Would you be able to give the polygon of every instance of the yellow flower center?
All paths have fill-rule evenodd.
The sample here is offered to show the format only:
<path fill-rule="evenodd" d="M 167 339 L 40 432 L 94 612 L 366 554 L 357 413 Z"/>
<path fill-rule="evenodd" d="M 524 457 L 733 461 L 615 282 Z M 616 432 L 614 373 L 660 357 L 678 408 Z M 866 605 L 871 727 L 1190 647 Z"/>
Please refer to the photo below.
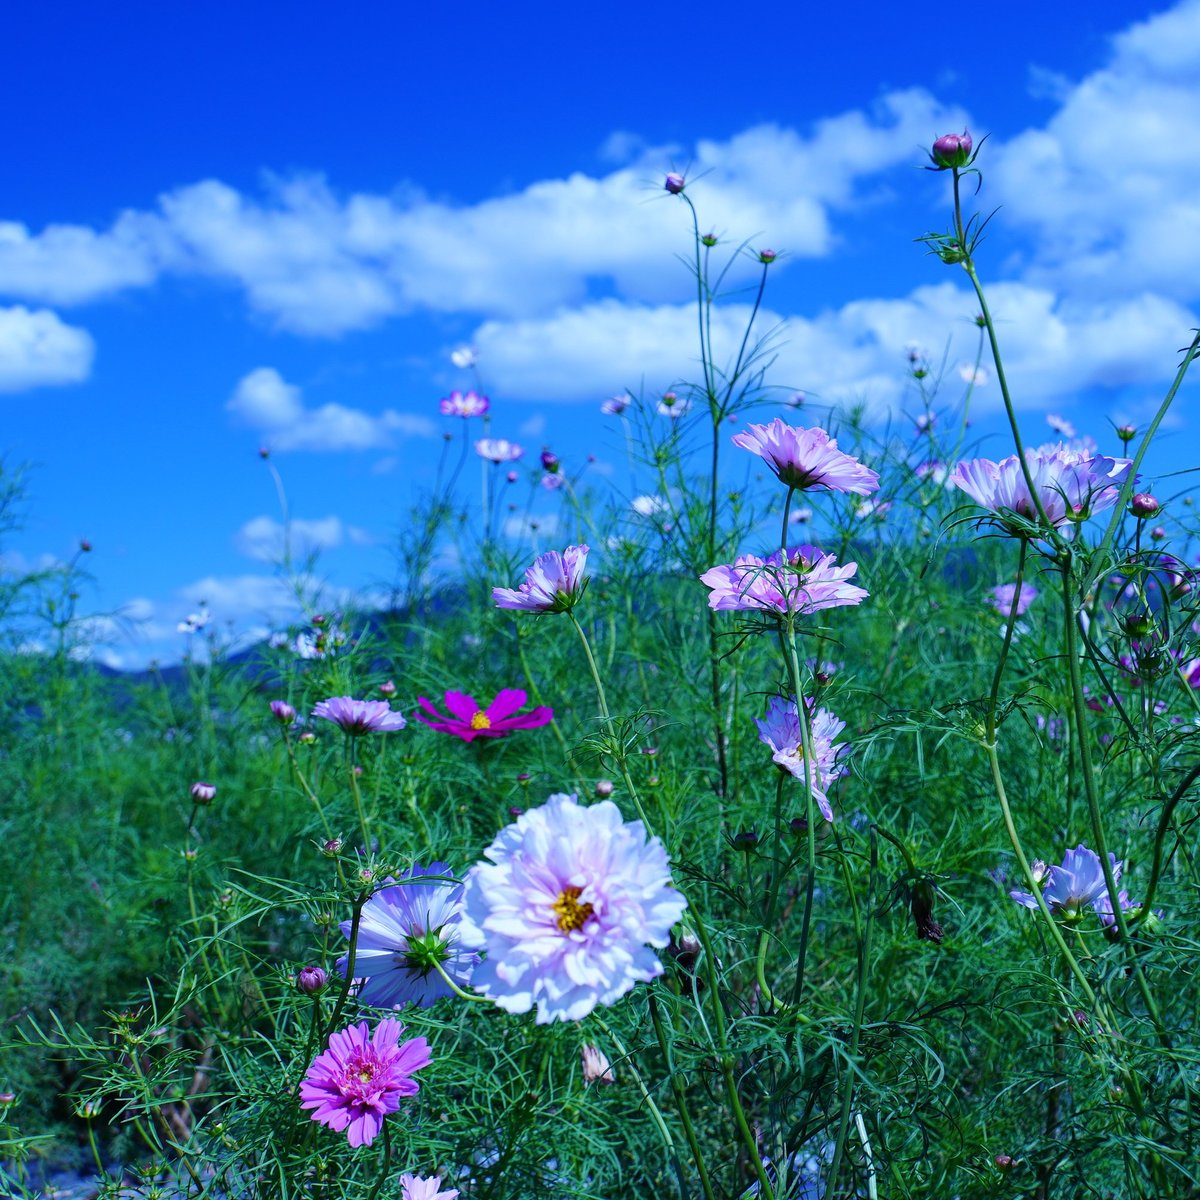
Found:
<path fill-rule="evenodd" d="M 492 723 L 489 717 L 481 710 L 472 715 L 470 722 L 470 727 L 475 730 L 487 729 L 491 727 Z"/>
<path fill-rule="evenodd" d="M 589 903 L 580 903 L 578 898 L 582 891 L 581 887 L 569 886 L 562 891 L 552 908 L 558 918 L 558 926 L 564 933 L 580 929 L 593 914 L 593 906 Z"/>

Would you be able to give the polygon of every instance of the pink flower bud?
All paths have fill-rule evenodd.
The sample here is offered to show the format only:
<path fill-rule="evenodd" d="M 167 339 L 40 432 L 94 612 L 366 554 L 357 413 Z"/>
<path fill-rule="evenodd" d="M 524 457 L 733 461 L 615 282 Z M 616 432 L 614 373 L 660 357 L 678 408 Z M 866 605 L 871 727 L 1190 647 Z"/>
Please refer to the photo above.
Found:
<path fill-rule="evenodd" d="M 79 547 L 81 552 L 88 553 L 92 551 L 92 544 L 89 539 L 84 538 L 80 540 Z"/>
<path fill-rule="evenodd" d="M 198 805 L 209 805 L 215 797 L 217 790 L 216 786 L 202 781 L 198 781 L 191 784 L 190 793 L 193 800 Z"/>
<path fill-rule="evenodd" d="M 517 482 L 519 477 L 517 471 L 511 470 L 506 473 L 506 481 L 511 484 Z"/>
<path fill-rule="evenodd" d="M 760 251 L 757 256 L 758 261 L 764 265 L 768 265 L 774 262 L 777 257 L 777 252 L 772 249 L 767 248 Z"/>
<path fill-rule="evenodd" d="M 683 192 L 685 185 L 685 178 L 680 174 L 672 172 L 666 175 L 664 181 L 664 187 L 669 193 L 674 195 Z"/>
<path fill-rule="evenodd" d="M 969 163 L 973 143 L 970 133 L 965 130 L 961 135 L 949 134 L 938 137 L 933 144 L 930 156 L 938 169 L 961 168 Z"/>
<path fill-rule="evenodd" d="M 282 725 L 289 725 L 295 720 L 296 714 L 294 707 L 285 701 L 279 700 L 274 700 L 270 702 L 270 709 L 276 720 Z"/>
<path fill-rule="evenodd" d="M 1158 541 L 1166 540 L 1167 532 L 1163 526 L 1156 526 L 1151 530 L 1150 535 L 1151 539 Z"/>
<path fill-rule="evenodd" d="M 1136 428 L 1132 425 L 1127 424 L 1118 427 L 1116 431 L 1117 435 L 1123 443 L 1127 443 L 1133 439 L 1137 433 Z"/>
<path fill-rule="evenodd" d="M 323 968 L 315 966 L 308 966 L 300 970 L 296 978 L 296 984 L 297 990 L 306 995 L 317 995 L 325 989 L 328 983 L 328 974 Z"/>
<path fill-rule="evenodd" d="M 398 689 L 392 680 L 388 680 L 379 685 L 378 691 L 387 698 L 395 694 Z"/>
<path fill-rule="evenodd" d="M 1130 502 L 1130 511 L 1136 518 L 1143 519 L 1152 516 L 1158 512 L 1161 506 L 1159 501 L 1152 494 L 1140 492 L 1134 494 Z"/>
<path fill-rule="evenodd" d="M 605 799 L 611 796 L 614 790 L 614 785 L 612 781 L 607 779 L 601 779 L 596 782 L 594 789 L 594 793 L 597 798 Z"/>
<path fill-rule="evenodd" d="M 581 1048 L 583 1078 L 585 1086 L 595 1083 L 608 1084 L 615 1084 L 615 1076 L 609 1061 L 603 1052 L 594 1046 L 585 1044 Z"/>
<path fill-rule="evenodd" d="M 1010 1155 L 1004 1154 L 998 1154 L 994 1156 L 993 1162 L 999 1171 L 1006 1172 L 1011 1170 L 1015 1164 L 1015 1160 Z"/>
<path fill-rule="evenodd" d="M 541 452 L 540 460 L 544 470 L 553 474 L 559 470 L 560 460 L 554 453 L 547 449 Z"/>

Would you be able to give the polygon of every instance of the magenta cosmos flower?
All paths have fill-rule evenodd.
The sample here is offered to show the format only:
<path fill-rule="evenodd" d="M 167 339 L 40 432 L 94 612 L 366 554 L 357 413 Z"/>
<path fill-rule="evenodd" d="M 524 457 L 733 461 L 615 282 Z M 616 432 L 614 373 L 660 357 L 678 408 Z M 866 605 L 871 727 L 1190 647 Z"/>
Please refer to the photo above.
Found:
<path fill-rule="evenodd" d="M 364 1003 L 377 1007 L 401 1007 L 409 1002 L 425 1008 L 453 992 L 434 965 L 461 986 L 467 984 L 479 955 L 463 950 L 459 942 L 459 926 L 463 889 L 446 863 L 433 861 L 425 868 L 418 862 L 397 881 L 390 878 L 363 905 L 359 922 L 354 971 L 358 983 L 357 998 Z M 345 977 L 348 958 L 344 955 L 337 962 L 338 971 Z M 340 924 L 342 935 L 350 938 L 352 921 Z"/>
<path fill-rule="evenodd" d="M 328 1049 L 314 1060 L 300 1086 L 301 1109 L 311 1109 L 311 1119 L 340 1132 L 346 1130 L 351 1147 L 370 1145 L 379 1134 L 385 1117 L 399 1108 L 401 1100 L 420 1091 L 412 1073 L 432 1063 L 428 1043 L 423 1036 L 400 1042 L 405 1027 L 390 1017 L 377 1024 L 373 1037 L 366 1021 L 331 1035 Z"/>
<path fill-rule="evenodd" d="M 487 414 L 491 405 L 488 397 L 471 390 L 464 392 L 453 390 L 450 394 L 439 401 L 441 415 L 460 417 L 466 419 Z"/>
<path fill-rule="evenodd" d="M 836 441 L 822 428 L 808 429 L 790 426 L 779 417 L 767 425 L 750 424 L 745 431 L 732 437 L 733 444 L 761 457 L 782 482 L 796 489 L 820 489 L 866 495 L 878 489 L 880 476 L 856 459 L 838 450 Z"/>
<path fill-rule="evenodd" d="M 480 738 L 499 738 L 517 730 L 537 728 L 548 724 L 553 718 L 553 710 L 543 705 L 523 714 L 517 711 L 527 703 L 527 692 L 519 689 L 502 689 L 486 709 L 481 709 L 477 701 L 470 695 L 454 691 L 444 692 L 444 704 L 450 715 L 444 715 L 425 697 L 418 697 L 419 702 L 432 717 L 418 712 L 417 718 L 435 730 L 456 736 L 467 742 Z"/>
<path fill-rule="evenodd" d="M 442 1189 L 441 1176 L 436 1176 L 431 1178 L 419 1177 L 409 1173 L 405 1173 L 400 1176 L 401 1194 L 400 1200 L 454 1200 L 461 1194 L 458 1188 Z"/>
<path fill-rule="evenodd" d="M 501 438 L 486 438 L 475 441 L 475 452 L 483 459 L 496 463 L 515 461 L 523 456 L 524 450 L 520 445 Z"/>
<path fill-rule="evenodd" d="M 390 732 L 405 729 L 407 722 L 403 715 L 392 710 L 386 701 L 357 700 L 347 696 L 331 698 L 317 703 L 312 711 L 312 716 L 330 720 L 352 735 L 359 735 L 371 732 Z"/>
<path fill-rule="evenodd" d="M 617 806 L 608 800 L 583 808 L 573 795 L 558 794 L 502 831 L 467 877 L 460 931 L 464 946 L 487 950 L 472 977 L 472 986 L 508 1012 L 525 1013 L 536 1007 L 536 1023 L 582 1019 L 598 1005 L 611 1005 L 638 983 L 655 979 L 664 969 L 652 949 L 667 947 L 671 928 L 686 908 L 685 898 L 671 886 L 670 864 L 661 841 L 648 835 L 641 821 L 624 822 Z"/>
<path fill-rule="evenodd" d="M 858 604 L 869 595 L 868 591 L 847 582 L 857 571 L 857 563 L 838 566 L 834 557 L 808 544 L 777 552 L 764 559 L 751 555 L 739 556 L 733 564 L 716 566 L 699 577 L 710 588 L 709 607 L 715 610 L 753 611 L 760 610 L 782 613 L 809 613 L 833 607 Z"/>
<path fill-rule="evenodd" d="M 590 547 L 585 544 L 567 547 L 562 553 L 551 551 L 538 556 L 525 573 L 525 581 L 518 589 L 494 588 L 492 594 L 498 608 L 541 613 L 568 611 L 581 599 L 586 585 L 582 577 Z"/>
<path fill-rule="evenodd" d="M 835 744 L 834 740 L 845 728 L 845 723 L 824 708 L 812 712 L 812 701 L 806 698 L 805 703 L 810 716 L 810 737 L 814 758 L 808 774 L 813 797 L 826 821 L 833 821 L 833 814 L 826 791 L 834 781 L 847 773 L 847 768 L 839 765 L 838 760 L 847 747 L 844 743 Z M 773 750 L 772 760 L 783 770 L 803 782 L 805 775 L 804 751 L 796 697 L 785 698 L 776 696 L 769 701 L 764 719 L 755 719 L 761 740 Z"/>
<path fill-rule="evenodd" d="M 1129 459 L 1100 456 L 1085 450 L 1072 450 L 1059 444 L 1027 451 L 1026 457 L 1033 485 L 1051 524 L 1057 527 L 1074 520 L 1082 520 L 1113 505 L 1132 465 Z M 1018 457 L 1014 455 L 998 462 L 977 459 L 958 464 L 949 477 L 949 482 L 965 492 L 981 506 L 1001 516 L 1008 510 L 1034 523 L 1039 517 Z"/>

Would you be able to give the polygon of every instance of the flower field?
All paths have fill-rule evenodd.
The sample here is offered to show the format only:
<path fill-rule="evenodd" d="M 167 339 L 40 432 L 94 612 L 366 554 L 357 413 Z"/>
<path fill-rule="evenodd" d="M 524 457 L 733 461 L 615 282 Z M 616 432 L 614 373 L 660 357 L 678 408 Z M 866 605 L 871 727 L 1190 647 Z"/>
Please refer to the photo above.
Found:
<path fill-rule="evenodd" d="M 1163 402 L 1147 425 L 1042 431 L 1004 384 L 1003 329 L 988 311 L 977 217 L 964 212 L 980 149 L 967 133 L 937 138 L 929 157 L 951 207 L 947 231 L 924 239 L 943 264 L 971 280 L 978 360 L 995 375 L 1011 428 L 1006 446 L 977 445 L 970 420 L 975 378 L 947 378 L 914 349 L 905 409 L 884 420 L 766 388 L 772 338 L 751 319 L 733 358 L 719 358 L 709 338 L 724 262 L 683 173 L 666 175 L 663 191 L 679 209 L 698 292 L 696 373 L 664 396 L 613 396 L 596 415 L 628 450 L 621 472 L 608 478 L 491 434 L 504 415 L 469 351 L 457 365 L 478 377 L 441 400 L 446 458 L 398 542 L 398 603 L 387 611 L 330 610 L 310 576 L 284 558 L 307 616 L 249 655 L 227 655 L 214 637 L 177 672 L 132 680 L 98 674 L 75 654 L 84 566 L 3 581 L 6 672 L 0 678 L 0 913 L 6 949 L 0 974 L 0 1192 L 40 1196 L 48 1162 L 82 1162 L 94 1195 L 428 1200 L 990 1198 L 1200 1197 L 1200 990 L 1196 984 L 1200 862 L 1192 844 L 1200 790 L 1200 571 L 1189 479 L 1151 477 L 1155 431 L 1189 391 L 1199 338 L 1163 367 Z M 512 534 L 522 484 L 536 505 L 557 505 L 552 545 L 529 518 Z M 729 249 L 756 264 L 757 314 L 776 252 Z M 18 519 L 21 481 L 8 475 L 5 517 Z M 35 624 L 53 653 L 17 653 Z"/>

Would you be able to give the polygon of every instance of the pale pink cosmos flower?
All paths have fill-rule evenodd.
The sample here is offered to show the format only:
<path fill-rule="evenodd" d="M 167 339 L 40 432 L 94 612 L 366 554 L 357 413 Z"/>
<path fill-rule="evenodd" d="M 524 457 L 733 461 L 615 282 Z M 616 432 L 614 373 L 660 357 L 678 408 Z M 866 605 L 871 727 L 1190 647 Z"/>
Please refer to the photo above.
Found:
<path fill-rule="evenodd" d="M 402 1099 L 417 1094 L 419 1086 L 411 1075 L 432 1061 L 424 1036 L 399 1042 L 405 1027 L 390 1017 L 379 1022 L 373 1035 L 366 1021 L 331 1035 L 328 1049 L 314 1060 L 300 1086 L 301 1108 L 312 1110 L 310 1118 L 339 1132 L 346 1130 L 350 1147 L 370 1145 L 379 1134 L 385 1117 L 399 1108 Z"/>
<path fill-rule="evenodd" d="M 518 589 L 494 588 L 492 594 L 497 608 L 542 613 L 567 611 L 581 599 L 586 586 L 583 574 L 589 550 L 588 545 L 568 546 L 562 553 L 551 551 L 538 556 L 525 573 L 525 581 Z"/>
<path fill-rule="evenodd" d="M 678 397 L 674 392 L 666 392 L 656 407 L 657 415 L 667 416 L 673 419 L 677 419 L 687 414 L 693 408 L 691 399 Z"/>
<path fill-rule="evenodd" d="M 460 1194 L 459 1188 L 442 1189 L 441 1176 L 427 1178 L 416 1176 L 410 1173 L 405 1173 L 400 1176 L 401 1192 L 400 1200 L 455 1200 Z"/>
<path fill-rule="evenodd" d="M 653 949 L 668 946 L 671 928 L 686 908 L 685 898 L 672 886 L 669 861 L 662 843 L 638 821 L 626 822 L 611 800 L 582 807 L 573 795 L 558 794 L 523 815 L 501 832 L 466 878 L 460 936 L 464 946 L 487 950 L 473 974 L 472 987 L 507 1011 L 520 1014 L 536 1008 L 536 1023 L 583 1019 L 598 1005 L 611 1005 L 639 982 L 650 982 L 664 971 Z"/>
<path fill-rule="evenodd" d="M 1051 524 L 1056 527 L 1073 520 L 1082 520 L 1113 505 L 1132 465 L 1130 459 L 1106 457 L 1068 449 L 1060 445 L 1027 452 L 1027 461 L 1034 486 Z M 997 462 L 981 459 L 958 463 L 948 481 L 965 492 L 981 506 L 1001 515 L 1007 510 L 1035 523 L 1039 518 L 1018 457 L 1014 455 Z"/>
<path fill-rule="evenodd" d="M 607 1057 L 602 1050 L 592 1044 L 583 1044 L 581 1048 L 581 1056 L 583 1079 L 585 1086 L 595 1083 L 606 1084 L 612 1084 L 616 1082 L 615 1074 Z"/>
<path fill-rule="evenodd" d="M 631 397 L 627 394 L 622 395 L 616 395 L 603 402 L 601 405 L 600 410 L 603 415 L 622 415 L 631 404 Z"/>
<path fill-rule="evenodd" d="M 819 489 L 868 495 L 879 487 L 879 475 L 839 449 L 836 441 L 823 429 L 816 427 L 809 429 L 790 426 L 779 417 L 767 425 L 752 424 L 731 438 L 733 444 L 761 457 L 782 482 L 795 489 Z"/>
<path fill-rule="evenodd" d="M 475 447 L 476 453 L 485 460 L 497 463 L 516 461 L 523 456 L 524 450 L 521 446 L 506 439 L 500 438 L 485 438 L 475 441 Z"/>
<path fill-rule="evenodd" d="M 477 365 L 479 356 L 478 351 L 474 346 L 464 345 L 456 348 L 449 353 L 452 364 L 461 369 L 469 369 Z"/>
<path fill-rule="evenodd" d="M 460 417 L 466 419 L 476 416 L 482 416 L 488 413 L 490 406 L 488 397 L 471 390 L 464 393 L 456 389 L 439 401 L 441 415 Z"/>
<path fill-rule="evenodd" d="M 973 387 L 980 387 L 985 386 L 990 382 L 990 377 L 985 367 L 981 366 L 976 367 L 972 364 L 963 364 L 958 369 L 959 375 L 963 382 Z"/>
<path fill-rule="evenodd" d="M 356 736 L 371 732 L 391 732 L 405 729 L 407 722 L 403 715 L 392 710 L 386 701 L 359 700 L 345 696 L 331 698 L 317 703 L 312 711 L 313 716 L 337 723 L 346 732 Z"/>
<path fill-rule="evenodd" d="M 1071 422 L 1059 414 L 1046 414 L 1046 421 L 1052 430 L 1065 438 L 1071 439 L 1077 437 L 1077 430 Z"/>
<path fill-rule="evenodd" d="M 860 604 L 870 593 L 846 581 L 858 571 L 856 562 L 838 566 L 834 554 L 825 554 L 810 544 L 777 552 L 764 559 L 753 555 L 739 556 L 732 565 L 718 565 L 699 577 L 710 588 L 709 607 L 715 610 L 788 612 L 806 614 L 833 607 Z"/>
<path fill-rule="evenodd" d="M 834 739 L 845 729 L 845 723 L 823 707 L 813 712 L 813 701 L 805 698 L 806 709 L 810 714 L 810 740 L 813 752 L 813 762 L 808 769 L 809 781 L 813 797 L 825 819 L 832 822 L 834 816 L 826 793 L 833 782 L 847 773 L 847 767 L 839 765 L 839 759 L 847 748 L 846 743 L 835 743 Z M 764 719 L 754 719 L 762 741 L 773 750 L 772 759 L 780 768 L 799 780 L 804 781 L 805 767 L 802 733 L 796 697 L 771 697 Z"/>

